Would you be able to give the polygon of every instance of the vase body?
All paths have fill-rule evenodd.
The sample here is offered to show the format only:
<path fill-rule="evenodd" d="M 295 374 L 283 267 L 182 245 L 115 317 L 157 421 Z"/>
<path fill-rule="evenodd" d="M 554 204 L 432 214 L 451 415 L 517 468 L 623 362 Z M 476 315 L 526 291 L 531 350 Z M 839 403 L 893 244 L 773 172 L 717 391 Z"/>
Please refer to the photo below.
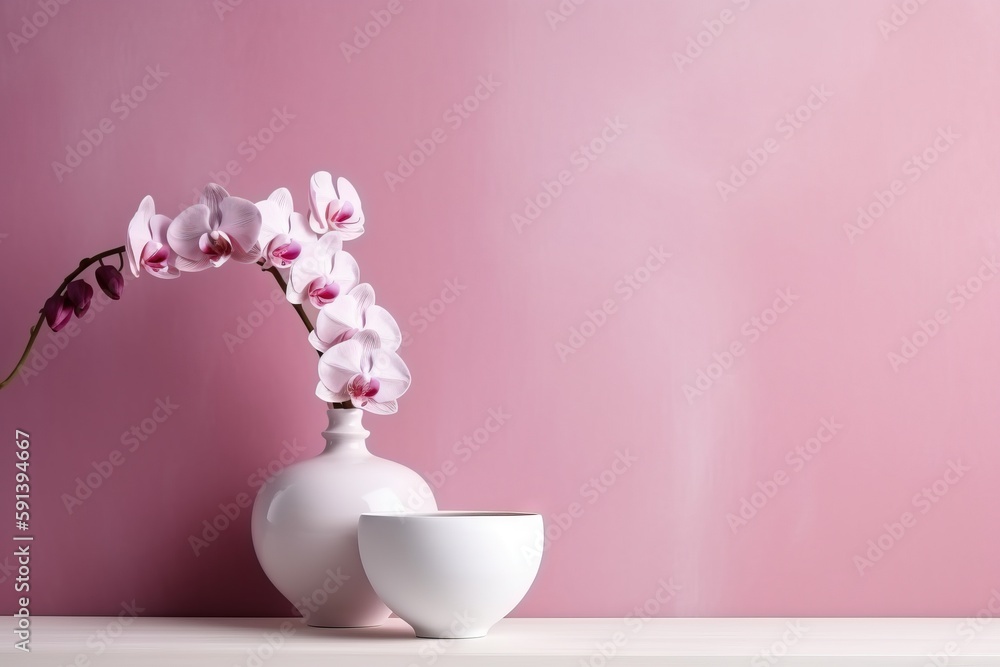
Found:
<path fill-rule="evenodd" d="M 418 474 L 402 465 L 371 455 L 366 446 L 367 431 L 362 426 L 362 411 L 358 409 L 330 409 L 329 426 L 323 434 L 327 443 L 326 449 L 317 457 L 291 465 L 277 474 L 258 493 L 252 513 L 252 538 L 257 558 L 270 581 L 302 614 L 308 624 L 317 627 L 363 627 L 381 625 L 391 613 L 369 584 L 360 559 L 357 534 L 360 514 L 367 512 L 429 512 L 437 509 L 430 487 Z"/>

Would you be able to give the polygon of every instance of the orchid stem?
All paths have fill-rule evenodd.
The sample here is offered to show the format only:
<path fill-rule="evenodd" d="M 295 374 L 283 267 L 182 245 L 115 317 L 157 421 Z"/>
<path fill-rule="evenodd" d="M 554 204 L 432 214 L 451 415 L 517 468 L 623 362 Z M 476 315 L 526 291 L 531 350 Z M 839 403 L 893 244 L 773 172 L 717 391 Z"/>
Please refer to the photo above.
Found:
<path fill-rule="evenodd" d="M 77 268 L 65 278 L 54 293 L 58 295 L 78 276 L 89 267 L 95 263 L 103 264 L 103 258 L 114 255 L 119 255 L 120 267 L 124 269 L 124 262 L 123 255 L 127 249 L 122 245 L 81 260 Z M 27 360 L 45 321 L 44 311 L 30 330 L 29 340 L 19 360 L 11 372 L 0 384 L 0 390 L 10 384 Z M 301 305 L 297 304 L 292 304 L 306 328 L 311 333 L 314 328 Z M 287 292 L 287 285 L 277 268 L 272 266 L 265 270 L 272 274 L 282 290 Z M 328 403 L 329 408 L 345 408 L 354 407 L 348 402 L 343 403 Z M 322 357 L 322 352 L 317 353 Z"/>
<path fill-rule="evenodd" d="M 304 324 L 308 332 L 312 333 L 314 328 L 304 310 L 300 304 L 291 304 L 298 314 L 301 320 Z M 264 270 L 272 274 L 283 292 L 287 292 L 287 284 L 276 267 L 272 265 L 272 266 Z M 323 356 L 320 351 L 320 356 Z"/>
<path fill-rule="evenodd" d="M 270 273 L 275 279 L 282 291 L 287 293 L 287 284 L 276 267 L 272 266 L 263 270 Z M 300 304 L 291 304 L 296 311 L 309 332 L 312 333 L 314 328 L 304 310 Z M 328 402 L 327 404 L 330 409 L 339 408 L 350 408 L 354 406 L 349 401 L 342 403 L 332 403 Z M 322 357 L 323 352 L 317 351 L 318 355 Z"/>
<path fill-rule="evenodd" d="M 59 294 L 79 275 L 90 266 L 95 263 L 100 262 L 103 258 L 113 255 L 120 255 L 127 249 L 123 245 L 112 249 L 107 250 L 85 259 L 81 260 L 76 270 L 66 277 L 54 293 Z M 0 390 L 7 386 L 17 374 L 26 361 L 35 343 L 45 319 L 43 312 L 30 331 L 30 337 L 23 353 L 16 365 L 9 375 L 0 384 Z"/>

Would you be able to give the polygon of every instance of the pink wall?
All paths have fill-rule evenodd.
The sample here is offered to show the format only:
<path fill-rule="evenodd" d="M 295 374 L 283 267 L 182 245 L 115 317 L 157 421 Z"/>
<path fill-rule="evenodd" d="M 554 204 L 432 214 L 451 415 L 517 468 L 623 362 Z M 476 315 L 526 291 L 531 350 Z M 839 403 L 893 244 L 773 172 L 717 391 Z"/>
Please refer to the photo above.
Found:
<path fill-rule="evenodd" d="M 620 616 L 644 604 L 656 615 L 968 615 L 983 607 L 1000 586 L 997 487 L 1000 377 L 997 183 L 1000 149 L 1000 5 L 992 2 L 838 1 L 585 2 L 566 18 L 554 13 L 573 2 L 245 1 L 186 2 L 69 1 L 36 33 L 24 26 L 45 2 L 18 0 L 1 5 L 4 39 L 0 64 L 3 145 L 0 362 L 13 364 L 39 306 L 80 257 L 123 242 L 128 219 L 147 192 L 170 214 L 229 164 L 231 191 L 255 200 L 286 184 L 303 206 L 309 174 L 324 167 L 353 180 L 366 204 L 368 232 L 351 246 L 365 276 L 411 337 L 404 353 L 416 379 L 395 418 L 367 418 L 373 450 L 436 479 L 441 507 L 538 510 L 556 527 L 537 583 L 517 612 L 522 615 Z M 15 427 L 32 434 L 33 612 L 40 614 L 110 614 L 134 599 L 146 614 L 275 615 L 290 608 L 268 584 L 252 553 L 248 510 L 196 557 L 188 541 L 229 502 L 255 491 L 254 471 L 278 460 L 285 440 L 301 458 L 318 452 L 325 407 L 314 398 L 315 358 L 292 311 L 282 306 L 230 352 L 225 338 L 273 292 L 269 278 L 252 268 L 231 266 L 171 283 L 146 277 L 128 284 L 123 300 L 96 313 L 38 375 L 1 393 L 0 499 L 11 504 Z M 117 449 L 123 463 L 71 514 L 61 499 Z M 444 139 L 414 172 L 390 187 L 385 174 L 438 130 Z M 401 11 L 348 61 L 340 47 L 389 5 Z M 144 442 L 121 441 L 166 399 L 179 406 Z M 69 174 L 52 167 L 89 134 L 101 141 Z M 0 602 L 7 613 L 14 607 L 8 556 Z M 491 410 L 504 412 L 503 425 L 486 437 Z M 877 216 L 854 231 L 860 206 Z M 466 100 L 477 109 L 462 117 L 449 110 Z M 467 437 L 484 441 L 478 451 L 454 444 Z"/>

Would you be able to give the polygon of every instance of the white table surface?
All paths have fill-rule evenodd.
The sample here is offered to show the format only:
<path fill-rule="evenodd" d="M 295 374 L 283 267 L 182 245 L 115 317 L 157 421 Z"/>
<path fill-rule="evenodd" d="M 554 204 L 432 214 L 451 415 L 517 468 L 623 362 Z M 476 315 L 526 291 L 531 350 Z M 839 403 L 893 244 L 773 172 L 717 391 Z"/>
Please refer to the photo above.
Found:
<path fill-rule="evenodd" d="M 13 618 L 2 619 L 1 666 L 104 666 L 153 667 L 161 665 L 271 667 L 323 665 L 334 667 L 425 667 L 513 665 L 583 667 L 648 666 L 833 667 L 856 666 L 958 667 L 1000 665 L 1000 622 L 984 623 L 976 629 L 959 619 L 650 619 L 641 626 L 618 619 L 504 619 L 486 638 L 461 640 L 415 639 L 409 626 L 396 618 L 379 628 L 347 630 L 315 629 L 303 625 L 300 619 L 260 618 L 136 618 L 124 629 L 114 617 L 32 617 L 31 654 L 13 649 Z M 783 657 L 761 653 L 771 647 Z M 929 655 L 938 654 L 936 665 Z"/>

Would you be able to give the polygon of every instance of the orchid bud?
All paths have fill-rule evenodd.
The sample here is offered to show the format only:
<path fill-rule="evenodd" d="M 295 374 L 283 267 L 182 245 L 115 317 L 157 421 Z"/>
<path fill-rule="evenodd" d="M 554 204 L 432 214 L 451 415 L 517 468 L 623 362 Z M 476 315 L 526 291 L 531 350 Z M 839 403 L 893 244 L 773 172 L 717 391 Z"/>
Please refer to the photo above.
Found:
<path fill-rule="evenodd" d="M 58 333 L 69 321 L 73 312 L 73 306 L 65 296 L 61 295 L 54 295 L 46 301 L 43 308 L 43 312 L 47 323 L 51 330 Z"/>
<path fill-rule="evenodd" d="M 72 306 L 77 317 L 81 317 L 89 308 L 94 291 L 92 287 L 84 280 L 79 279 L 71 282 L 68 286 L 66 292 L 67 299 Z"/>
<path fill-rule="evenodd" d="M 124 285 L 124 280 L 122 274 L 115 267 L 107 265 L 102 265 L 96 270 L 95 275 L 96 281 L 103 292 L 110 298 L 114 300 L 119 300 L 123 291 Z"/>

